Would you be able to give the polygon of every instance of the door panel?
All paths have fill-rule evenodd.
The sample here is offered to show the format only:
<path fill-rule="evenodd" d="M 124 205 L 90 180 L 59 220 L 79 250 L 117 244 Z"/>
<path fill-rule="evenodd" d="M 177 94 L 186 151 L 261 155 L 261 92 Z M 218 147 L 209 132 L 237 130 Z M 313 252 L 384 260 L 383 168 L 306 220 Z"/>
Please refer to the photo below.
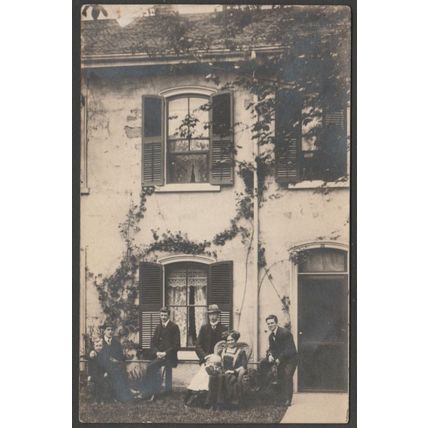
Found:
<path fill-rule="evenodd" d="M 348 291 L 346 275 L 299 275 L 298 298 L 298 340 L 299 356 L 298 383 L 299 391 L 346 391 L 348 382 Z"/>

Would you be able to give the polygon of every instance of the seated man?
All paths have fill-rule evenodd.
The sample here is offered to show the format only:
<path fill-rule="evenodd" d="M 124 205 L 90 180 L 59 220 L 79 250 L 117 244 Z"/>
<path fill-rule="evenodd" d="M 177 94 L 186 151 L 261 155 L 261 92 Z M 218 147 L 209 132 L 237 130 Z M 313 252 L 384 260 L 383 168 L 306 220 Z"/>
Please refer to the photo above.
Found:
<path fill-rule="evenodd" d="M 161 380 L 160 369 L 164 366 L 170 369 L 178 365 L 177 353 L 180 347 L 180 334 L 179 327 L 169 319 L 169 309 L 165 307 L 160 309 L 160 323 L 156 328 L 151 343 L 151 348 L 154 352 L 156 356 L 155 360 L 148 364 L 144 386 L 144 392 L 148 394 L 153 400 L 156 394 L 161 390 Z M 169 392 L 172 390 L 172 379 L 167 375 L 166 382 L 166 391 Z"/>
<path fill-rule="evenodd" d="M 220 319 L 221 312 L 219 306 L 215 304 L 208 305 L 208 318 L 209 322 L 201 326 L 197 340 L 195 351 L 199 358 L 199 361 L 201 366 L 199 371 L 194 376 L 188 387 L 184 400 L 186 405 L 190 405 L 204 394 L 203 393 L 208 392 L 209 388 L 209 375 L 206 369 L 210 366 L 210 370 L 215 367 L 215 359 L 213 354 L 215 345 L 223 339 L 227 331 L 227 327 L 221 324 Z"/>
<path fill-rule="evenodd" d="M 278 380 L 282 396 L 287 406 L 291 405 L 293 393 L 293 377 L 297 364 L 298 357 L 292 334 L 286 329 L 278 326 L 278 319 L 276 315 L 269 315 L 265 320 L 270 331 L 269 340 L 269 347 L 266 358 L 263 359 L 260 364 L 260 369 L 262 381 L 262 386 L 266 386 L 266 383 L 269 379 L 269 373 L 274 366 L 277 368 Z"/>
<path fill-rule="evenodd" d="M 103 347 L 101 352 L 105 361 L 107 374 L 110 377 L 115 399 L 121 402 L 125 402 L 130 401 L 133 397 L 128 384 L 125 368 L 125 359 L 122 346 L 119 340 L 115 337 L 113 337 L 113 328 L 112 324 L 106 323 L 105 325 L 103 341 Z"/>

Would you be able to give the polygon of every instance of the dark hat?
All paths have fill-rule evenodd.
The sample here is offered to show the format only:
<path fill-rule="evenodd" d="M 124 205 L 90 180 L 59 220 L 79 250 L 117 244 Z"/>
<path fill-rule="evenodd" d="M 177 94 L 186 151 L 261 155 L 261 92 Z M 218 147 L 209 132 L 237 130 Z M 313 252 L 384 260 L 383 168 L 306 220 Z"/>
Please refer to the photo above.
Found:
<path fill-rule="evenodd" d="M 165 306 L 161 308 L 159 312 L 161 312 L 169 314 L 170 312 L 169 308 Z"/>
<path fill-rule="evenodd" d="M 218 305 L 214 304 L 208 306 L 208 314 L 215 313 L 221 313 L 221 310 L 220 310 Z"/>
<path fill-rule="evenodd" d="M 105 330 L 106 328 L 110 327 L 114 329 L 115 327 L 114 323 L 110 320 L 106 320 L 102 325 L 101 328 Z"/>

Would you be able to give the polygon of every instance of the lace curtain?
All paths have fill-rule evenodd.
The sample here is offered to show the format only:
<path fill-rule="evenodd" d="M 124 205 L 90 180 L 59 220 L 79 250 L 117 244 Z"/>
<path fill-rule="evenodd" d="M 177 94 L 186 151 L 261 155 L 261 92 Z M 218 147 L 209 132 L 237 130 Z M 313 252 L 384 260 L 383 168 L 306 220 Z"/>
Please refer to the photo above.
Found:
<path fill-rule="evenodd" d="M 207 287 L 207 274 L 205 270 L 194 268 L 187 268 L 183 267 L 170 271 L 167 277 L 167 303 L 171 310 L 171 319 L 180 327 L 181 341 L 181 346 L 194 346 L 195 344 L 197 335 L 201 326 L 206 321 Z"/>

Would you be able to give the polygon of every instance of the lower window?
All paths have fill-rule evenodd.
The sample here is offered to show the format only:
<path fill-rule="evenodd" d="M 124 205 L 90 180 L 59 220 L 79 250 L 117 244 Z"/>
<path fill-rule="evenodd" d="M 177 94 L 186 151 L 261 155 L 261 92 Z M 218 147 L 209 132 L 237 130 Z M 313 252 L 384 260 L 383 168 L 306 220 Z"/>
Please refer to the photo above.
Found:
<path fill-rule="evenodd" d="M 166 266 L 166 290 L 165 297 L 166 303 L 171 312 L 171 320 L 179 326 L 181 337 L 181 346 L 188 348 L 195 348 L 197 337 L 200 327 L 206 322 L 207 310 L 207 296 L 208 274 L 206 266 L 193 263 L 180 263 Z"/>

